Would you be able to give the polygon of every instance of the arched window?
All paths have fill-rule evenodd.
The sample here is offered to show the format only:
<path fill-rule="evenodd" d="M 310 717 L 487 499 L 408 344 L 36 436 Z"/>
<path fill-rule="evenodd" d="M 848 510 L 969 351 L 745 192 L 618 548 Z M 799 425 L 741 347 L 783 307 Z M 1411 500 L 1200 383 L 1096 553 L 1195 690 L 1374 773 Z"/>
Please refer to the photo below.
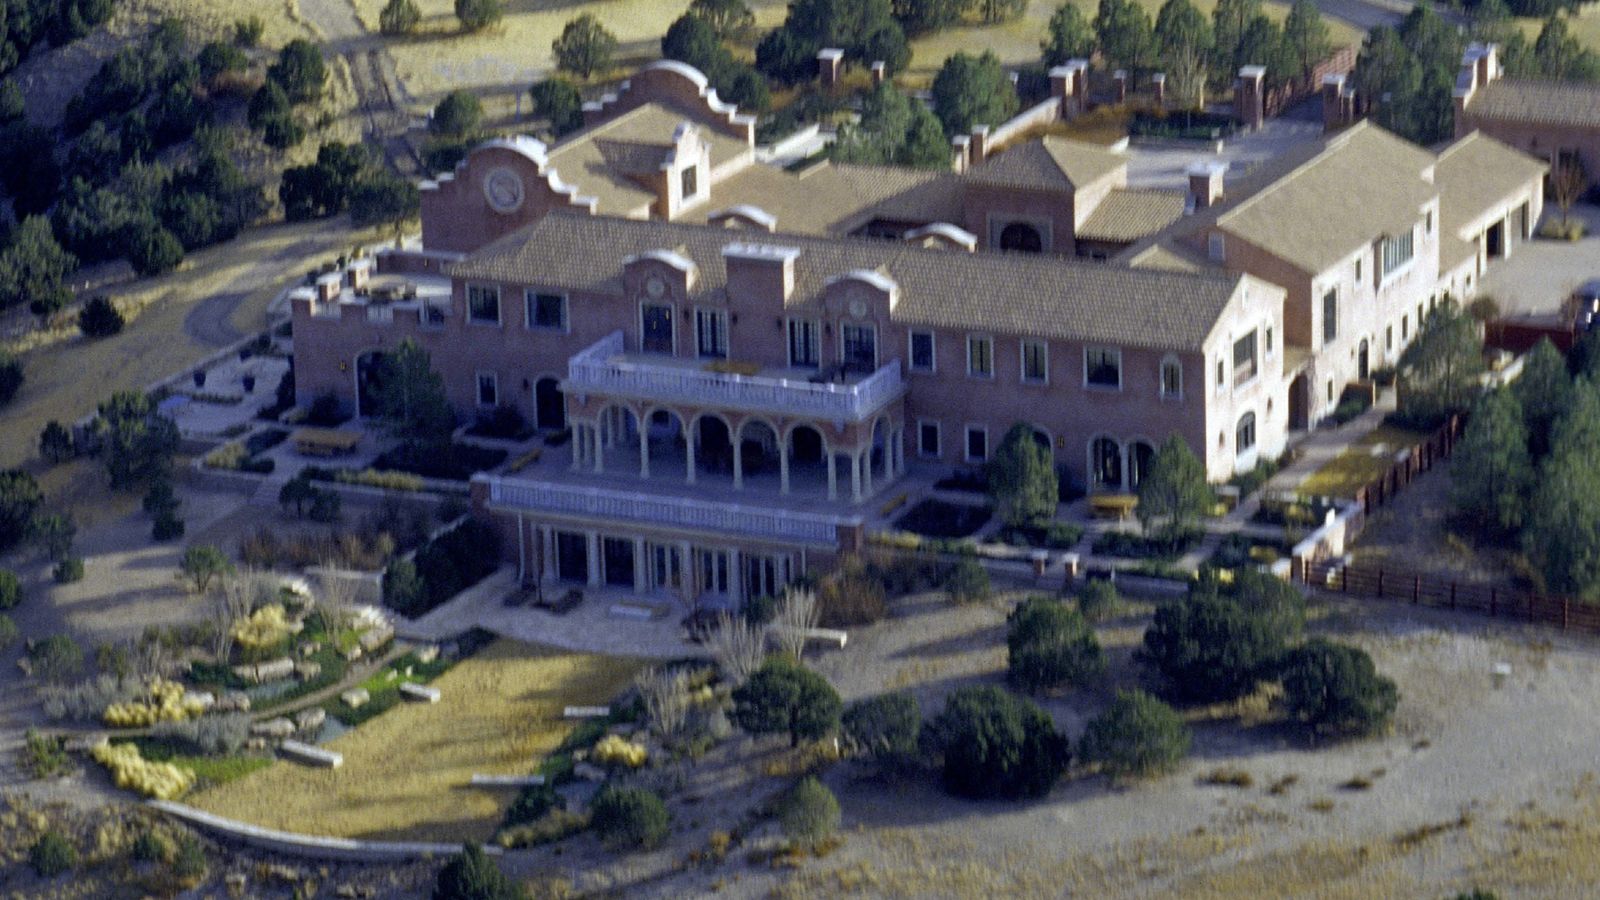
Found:
<path fill-rule="evenodd" d="M 1150 443 L 1143 441 L 1135 441 L 1130 444 L 1129 451 L 1129 473 L 1128 484 L 1130 490 L 1136 489 L 1149 470 L 1155 454 L 1155 449 Z"/>
<path fill-rule="evenodd" d="M 1123 483 L 1122 470 L 1121 448 L 1117 441 L 1108 437 L 1100 437 L 1092 441 L 1090 449 L 1090 479 L 1092 484 L 1098 487 L 1112 489 L 1120 489 Z"/>
<path fill-rule="evenodd" d="M 1033 225 L 1023 222 L 1012 222 L 1003 227 L 999 236 L 999 249 L 1004 250 L 1037 253 L 1043 252 L 1043 243 L 1039 230 Z"/>
<path fill-rule="evenodd" d="M 1236 453 L 1243 453 L 1253 448 L 1256 442 L 1256 418 L 1254 412 L 1247 412 L 1239 419 L 1236 429 Z"/>
<path fill-rule="evenodd" d="M 1181 362 L 1176 356 L 1168 356 L 1162 360 L 1160 371 L 1160 394 L 1163 399 L 1178 399 L 1182 397 L 1183 389 L 1183 375 Z"/>

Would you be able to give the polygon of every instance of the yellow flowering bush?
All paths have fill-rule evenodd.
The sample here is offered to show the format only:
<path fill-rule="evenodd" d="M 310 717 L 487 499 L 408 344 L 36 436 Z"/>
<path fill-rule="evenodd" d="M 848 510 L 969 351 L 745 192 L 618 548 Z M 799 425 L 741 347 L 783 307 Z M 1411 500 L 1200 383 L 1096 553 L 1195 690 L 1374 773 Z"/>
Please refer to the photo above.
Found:
<path fill-rule="evenodd" d="M 236 642 L 247 649 L 258 650 L 277 646 L 289 636 L 291 630 L 284 608 L 281 604 L 269 604 L 254 611 L 250 616 L 235 623 L 231 633 Z"/>
<path fill-rule="evenodd" d="M 162 721 L 182 721 L 202 715 L 207 707 L 198 697 L 187 693 L 182 684 L 158 677 L 151 681 L 146 699 L 110 704 L 103 713 L 103 720 L 108 726 L 122 728 L 148 727 Z"/>
<path fill-rule="evenodd" d="M 613 734 L 603 737 L 593 748 L 593 758 L 603 765 L 622 765 L 631 768 L 638 768 L 644 764 L 648 757 L 648 752 L 642 744 L 631 742 L 618 735 Z"/>
<path fill-rule="evenodd" d="M 190 789 L 196 780 L 193 772 L 170 763 L 153 762 L 143 759 L 136 745 L 129 744 L 113 745 L 105 740 L 91 748 L 91 757 L 110 770 L 118 787 L 135 791 L 144 796 L 165 800 L 175 799 Z"/>

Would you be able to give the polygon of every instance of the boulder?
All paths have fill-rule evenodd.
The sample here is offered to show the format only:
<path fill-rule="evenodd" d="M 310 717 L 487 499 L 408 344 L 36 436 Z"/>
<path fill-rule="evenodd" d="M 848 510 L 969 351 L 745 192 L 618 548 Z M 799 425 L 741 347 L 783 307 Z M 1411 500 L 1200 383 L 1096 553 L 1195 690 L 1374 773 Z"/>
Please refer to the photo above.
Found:
<path fill-rule="evenodd" d="M 387 643 L 395 636 L 392 626 L 385 624 L 370 629 L 362 633 L 359 638 L 359 645 L 366 652 L 373 652 Z"/>
<path fill-rule="evenodd" d="M 320 707 L 311 707 L 301 711 L 295 715 L 295 723 L 299 731 L 306 732 L 320 728 L 326 720 L 326 711 Z"/>
<path fill-rule="evenodd" d="M 259 736 L 279 739 L 288 737 L 294 734 L 296 730 L 295 723 L 286 717 L 279 717 L 263 722 L 256 723 L 251 726 L 251 734 Z"/>
<path fill-rule="evenodd" d="M 242 691 L 230 691 L 225 693 L 217 701 L 214 708 L 219 712 L 237 711 L 242 712 L 248 712 L 251 707 L 251 698 Z"/>
<path fill-rule="evenodd" d="M 362 649 L 359 645 L 355 645 L 341 652 L 347 662 L 352 662 L 362 657 L 363 653 Z"/>
<path fill-rule="evenodd" d="M 310 660 L 300 662 L 295 665 L 294 670 L 296 677 L 303 681 L 311 680 L 318 677 L 321 672 L 321 667 L 319 663 Z"/>
<path fill-rule="evenodd" d="M 356 688 L 343 692 L 340 696 L 341 701 L 347 706 L 353 709 L 359 708 L 370 701 L 370 695 L 367 689 L 361 688 Z"/>
<path fill-rule="evenodd" d="M 440 648 L 436 645 L 428 645 L 419 649 L 415 653 L 416 658 L 420 664 L 429 664 L 437 660 L 440 654 Z"/>

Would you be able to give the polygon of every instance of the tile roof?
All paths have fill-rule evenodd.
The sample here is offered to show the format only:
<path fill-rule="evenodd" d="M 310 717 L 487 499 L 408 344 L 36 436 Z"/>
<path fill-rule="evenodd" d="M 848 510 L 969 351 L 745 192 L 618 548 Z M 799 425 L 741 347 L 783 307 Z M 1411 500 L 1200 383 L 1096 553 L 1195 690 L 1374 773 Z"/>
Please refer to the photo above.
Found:
<path fill-rule="evenodd" d="M 1440 212 L 1441 226 L 1446 235 L 1454 237 L 1469 223 L 1494 210 L 1543 177 L 1548 168 L 1546 163 L 1479 132 L 1474 132 L 1448 145 L 1438 154 L 1434 180 L 1440 195 Z"/>
<path fill-rule="evenodd" d="M 1046 256 L 927 249 L 905 242 L 774 234 L 760 236 L 760 243 L 799 249 L 791 306 L 815 306 L 829 278 L 857 270 L 875 270 L 896 281 L 901 291 L 892 318 L 911 324 L 1023 334 L 1142 347 L 1192 349 L 1204 342 L 1244 277 L 1131 269 Z M 668 249 L 693 261 L 699 270 L 694 293 L 713 297 L 726 288 L 723 247 L 735 239 L 722 229 L 653 220 L 646 221 L 556 213 L 485 247 L 447 269 L 448 275 L 621 295 L 622 259 L 651 250 Z"/>
<path fill-rule="evenodd" d="M 967 177 L 977 183 L 1034 189 L 1071 191 L 1107 176 L 1127 165 L 1127 157 L 1094 144 L 1048 135 L 1038 140 L 1031 140 L 1010 146 L 969 170 Z"/>
<path fill-rule="evenodd" d="M 666 157 L 674 130 L 685 121 L 698 122 L 694 115 L 663 103 L 651 102 L 572 135 L 548 151 L 550 165 L 564 182 L 578 186 L 580 195 L 597 197 L 600 215 L 626 215 L 644 213 L 657 198 L 634 179 L 651 173 L 651 160 L 657 168 Z M 713 170 L 742 153 L 752 152 L 747 143 L 700 124 L 700 138 L 710 144 Z"/>
<path fill-rule="evenodd" d="M 757 164 L 713 185 L 709 202 L 685 213 L 679 221 L 703 222 L 711 212 L 742 204 L 752 205 L 776 217 L 778 229 L 787 232 L 819 235 L 845 233 L 875 216 L 918 223 L 942 221 L 960 224 L 962 213 L 960 177 L 948 171 L 823 163 L 795 173 Z"/>
<path fill-rule="evenodd" d="M 1527 78 L 1500 78 L 1478 88 L 1472 95 L 1466 109 L 1472 116 L 1507 121 L 1600 128 L 1600 84 Z"/>
<path fill-rule="evenodd" d="M 1186 195 L 1181 192 L 1157 190 L 1112 189 L 1077 230 L 1077 237 L 1081 239 L 1120 242 L 1130 242 L 1158 232 L 1183 216 L 1186 203 Z"/>

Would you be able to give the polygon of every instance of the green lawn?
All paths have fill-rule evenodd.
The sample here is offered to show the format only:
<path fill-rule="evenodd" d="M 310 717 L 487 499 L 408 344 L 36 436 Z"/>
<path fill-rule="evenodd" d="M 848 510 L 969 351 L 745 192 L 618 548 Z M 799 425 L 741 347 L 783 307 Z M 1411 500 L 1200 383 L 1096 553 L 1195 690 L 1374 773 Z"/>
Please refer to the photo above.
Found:
<path fill-rule="evenodd" d="M 1426 434 L 1388 426 L 1382 426 L 1356 442 L 1305 480 L 1297 489 L 1300 494 L 1346 498 L 1353 497 L 1358 490 L 1383 475 L 1394 464 L 1394 454 L 1425 439 Z"/>

